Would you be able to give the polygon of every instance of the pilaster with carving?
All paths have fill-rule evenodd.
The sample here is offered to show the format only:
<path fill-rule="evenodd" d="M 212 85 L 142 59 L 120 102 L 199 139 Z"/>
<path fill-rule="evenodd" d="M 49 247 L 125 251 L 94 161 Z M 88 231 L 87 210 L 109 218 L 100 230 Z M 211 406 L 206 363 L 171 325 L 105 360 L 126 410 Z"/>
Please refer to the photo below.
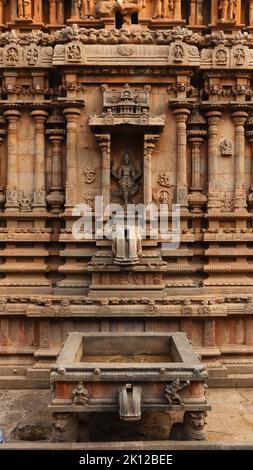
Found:
<path fill-rule="evenodd" d="M 186 123 L 188 118 L 190 114 L 190 110 L 191 106 L 187 103 L 179 103 L 173 106 L 173 114 L 175 115 L 177 126 L 177 203 L 180 204 L 181 208 L 188 208 L 188 194 L 187 171 L 187 127 Z"/>
<path fill-rule="evenodd" d="M 152 154 L 156 144 L 159 140 L 160 136 L 158 135 L 151 135 L 148 134 L 144 135 L 144 171 L 143 175 L 144 197 L 144 204 L 148 204 L 152 202 Z"/>
<path fill-rule="evenodd" d="M 214 107 L 206 112 L 206 116 L 208 124 L 208 210 L 210 211 L 220 209 L 221 205 L 220 196 L 219 191 L 216 184 L 216 178 L 218 167 L 218 157 L 219 153 L 218 144 L 218 127 L 222 115 L 221 108 Z"/>
<path fill-rule="evenodd" d="M 0 115 L 0 169 L 3 169 L 3 160 L 4 156 L 2 150 L 2 145 L 4 141 L 6 134 L 6 121 L 3 115 L 1 113 Z M 2 212 L 4 208 L 5 202 L 6 201 L 5 190 L 4 186 L 1 185 L 0 188 L 0 212 Z"/>
<path fill-rule="evenodd" d="M 45 124 L 48 114 L 47 110 L 41 108 L 31 110 L 31 115 L 33 118 L 35 125 L 35 149 L 34 184 L 34 189 L 33 208 L 44 208 L 45 210 L 46 205 L 45 174 L 46 174 L 45 167 Z"/>
<path fill-rule="evenodd" d="M 48 137 L 49 141 L 51 145 L 51 171 L 52 175 L 50 192 L 46 198 L 47 203 L 50 209 L 54 213 L 59 213 L 63 209 L 63 205 L 65 200 L 63 189 L 62 178 L 62 144 L 64 140 L 65 136 L 65 121 L 61 114 L 60 115 L 56 107 L 53 113 L 48 119 L 47 122 L 47 129 L 46 133 Z"/>
<path fill-rule="evenodd" d="M 238 211 L 246 209 L 246 200 L 245 177 L 245 134 L 244 125 L 247 119 L 248 115 L 245 109 L 247 107 L 238 107 L 240 106 L 232 108 L 232 118 L 234 122 L 235 126 L 235 210 Z"/>
<path fill-rule="evenodd" d="M 68 106 L 64 107 L 63 112 L 67 122 L 66 133 L 66 201 L 65 206 L 67 211 L 71 210 L 77 202 L 77 198 L 76 183 L 78 179 L 77 156 L 77 128 L 78 122 L 80 115 L 80 106 L 74 106 L 71 102 Z"/>
<path fill-rule="evenodd" d="M 191 146 L 192 160 L 192 182 L 190 190 L 189 199 L 189 204 L 193 212 L 198 213 L 202 211 L 206 204 L 207 198 L 205 194 L 203 194 L 203 190 L 201 182 L 201 149 L 204 139 L 207 135 L 206 126 L 206 122 L 205 118 L 201 115 L 197 108 L 195 108 L 189 117 L 187 125 L 187 132 L 188 140 Z"/>
<path fill-rule="evenodd" d="M 8 107 L 4 114 L 8 123 L 8 163 L 7 178 L 6 201 L 6 210 L 10 211 L 17 210 L 19 206 L 18 201 L 18 121 L 21 115 L 19 108 L 14 105 Z"/>
<path fill-rule="evenodd" d="M 110 191 L 111 169 L 111 139 L 110 134 L 96 134 L 95 136 L 102 153 L 102 192 L 104 207 L 106 207 L 110 202 Z"/>
<path fill-rule="evenodd" d="M 248 138 L 248 140 L 251 146 L 251 179 L 249 191 L 247 199 L 249 211 L 253 213 L 253 114 L 250 114 L 250 115 L 247 120 L 246 125 L 246 134 Z"/>

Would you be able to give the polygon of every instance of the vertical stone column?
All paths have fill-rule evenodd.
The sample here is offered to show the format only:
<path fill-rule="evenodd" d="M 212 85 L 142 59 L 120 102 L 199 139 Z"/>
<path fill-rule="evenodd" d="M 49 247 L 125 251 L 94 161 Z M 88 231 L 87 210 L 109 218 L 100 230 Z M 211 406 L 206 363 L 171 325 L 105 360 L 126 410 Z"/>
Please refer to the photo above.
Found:
<path fill-rule="evenodd" d="M 0 25 L 3 25 L 4 23 L 4 10 L 5 0 L 0 0 Z"/>
<path fill-rule="evenodd" d="M 6 122 L 3 116 L 0 113 L 0 175 L 3 168 L 3 163 L 2 158 L 3 160 L 2 150 L 2 146 L 6 133 Z M 1 183 L 0 188 L 0 211 L 2 212 L 4 208 L 6 198 L 5 195 L 4 191 L 4 187 Z"/>
<path fill-rule="evenodd" d="M 251 146 L 251 180 L 248 197 L 248 203 L 249 211 L 252 212 L 253 212 L 253 114 L 251 114 L 248 119 L 246 125 L 246 132 L 249 142 Z"/>
<path fill-rule="evenodd" d="M 78 6 L 78 2 L 72 0 L 71 5 L 71 18 L 69 19 L 73 20 L 77 20 L 80 19 L 80 12 Z"/>
<path fill-rule="evenodd" d="M 187 143 L 186 122 L 190 112 L 186 104 L 185 106 L 181 105 L 176 106 L 173 112 L 175 116 L 177 124 L 177 203 L 181 205 L 181 208 L 188 208 L 188 195 L 187 172 Z"/>
<path fill-rule="evenodd" d="M 151 135 L 147 134 L 145 135 L 144 136 L 144 161 L 143 170 L 144 168 L 143 174 L 144 200 L 144 204 L 148 204 L 152 202 L 152 154 L 156 143 L 159 139 L 159 135 Z"/>
<path fill-rule="evenodd" d="M 253 0 L 249 0 L 249 26 L 251 26 L 252 28 L 253 24 Z"/>
<path fill-rule="evenodd" d="M 221 118 L 222 112 L 218 109 L 214 109 L 207 112 L 206 115 L 208 122 L 208 209 L 211 210 L 215 209 L 220 208 L 221 202 L 219 196 L 219 192 L 216 186 L 216 178 L 218 166 L 218 126 Z"/>
<path fill-rule="evenodd" d="M 193 26 L 194 25 L 196 24 L 196 0 L 190 0 L 190 10 L 189 21 L 189 25 Z"/>
<path fill-rule="evenodd" d="M 34 15 L 33 17 L 35 22 L 41 24 L 43 21 L 43 4 L 42 0 L 34 0 Z"/>
<path fill-rule="evenodd" d="M 71 210 L 77 202 L 77 186 L 76 186 L 78 178 L 77 177 L 78 173 L 77 164 L 77 125 L 80 114 L 80 110 L 76 107 L 66 107 L 63 112 L 67 121 L 66 153 L 66 210 Z"/>
<path fill-rule="evenodd" d="M 65 136 L 65 121 L 62 115 L 58 114 L 58 110 L 54 108 L 53 114 L 48 118 L 47 123 L 47 130 L 46 132 L 50 142 L 51 146 L 51 175 L 52 173 L 50 192 L 46 198 L 47 203 L 53 213 L 59 213 L 62 209 L 65 199 L 63 191 L 62 176 L 62 144 L 64 140 Z"/>
<path fill-rule="evenodd" d="M 49 0 L 49 22 L 52 26 L 53 25 L 57 24 L 57 11 L 56 0 Z"/>
<path fill-rule="evenodd" d="M 203 8 L 204 8 L 203 4 L 203 0 L 196 0 L 196 24 L 198 25 L 202 25 L 203 23 Z"/>
<path fill-rule="evenodd" d="M 59 25 L 63 25 L 64 23 L 64 0 L 57 0 L 57 24 Z"/>
<path fill-rule="evenodd" d="M 175 0 L 174 7 L 174 20 L 180 20 L 182 19 L 181 10 L 181 0 Z"/>
<path fill-rule="evenodd" d="M 102 153 L 102 192 L 104 207 L 106 207 L 110 202 L 110 190 L 111 170 L 111 155 L 110 157 L 111 149 L 111 141 L 110 134 L 96 134 L 95 136 Z"/>
<path fill-rule="evenodd" d="M 188 120 L 187 127 L 187 134 L 192 150 L 192 177 L 191 192 L 189 196 L 189 204 L 193 212 L 197 213 L 201 212 L 207 201 L 206 197 L 201 190 L 203 190 L 201 182 L 201 149 L 204 139 L 207 134 L 206 127 L 206 122 L 205 118 L 201 114 L 196 106 L 192 112 Z"/>
<path fill-rule="evenodd" d="M 17 0 L 10 0 L 10 21 L 13 22 L 17 19 Z"/>
<path fill-rule="evenodd" d="M 189 196 L 189 203 L 191 207 L 193 212 L 200 213 L 206 204 L 207 200 L 206 196 L 202 192 L 203 189 L 201 183 L 201 156 L 200 152 L 203 141 L 203 137 L 195 137 L 190 139 L 190 143 L 192 148 L 192 180 L 191 193 Z"/>
<path fill-rule="evenodd" d="M 8 155 L 7 178 L 6 205 L 6 210 L 10 211 L 14 211 L 18 209 L 18 193 L 17 189 L 18 183 L 18 138 L 17 134 L 18 126 L 18 121 L 21 114 L 19 110 L 14 106 L 10 109 L 7 109 L 4 114 L 7 120 L 8 124 Z"/>
<path fill-rule="evenodd" d="M 34 199 L 33 208 L 46 208 L 45 178 L 45 124 L 48 114 L 45 110 L 41 109 L 36 109 L 31 112 L 31 116 L 33 117 L 35 124 L 35 162 L 34 169 L 35 167 L 34 184 Z"/>
<path fill-rule="evenodd" d="M 190 0 L 190 10 L 189 23 L 191 26 L 198 25 L 202 25 L 203 23 L 203 0 Z"/>
<path fill-rule="evenodd" d="M 235 126 L 235 148 L 234 152 L 235 156 L 235 210 L 242 210 L 246 208 L 246 201 L 245 178 L 245 136 L 244 125 L 247 119 L 248 115 L 246 111 L 241 109 L 234 108 L 233 110 L 232 116 Z"/>

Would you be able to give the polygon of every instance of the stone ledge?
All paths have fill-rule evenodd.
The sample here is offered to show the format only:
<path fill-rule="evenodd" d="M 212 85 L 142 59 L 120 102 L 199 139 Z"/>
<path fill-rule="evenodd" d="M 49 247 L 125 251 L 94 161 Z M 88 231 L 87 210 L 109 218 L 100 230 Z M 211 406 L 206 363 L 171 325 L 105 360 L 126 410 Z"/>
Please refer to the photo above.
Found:
<path fill-rule="evenodd" d="M 130 442 L 100 442 L 66 443 L 31 443 L 33 442 L 11 443 L 1 445 L 0 450 L 13 450 L 70 450 L 84 451 L 91 450 L 171 450 L 175 451 L 182 450 L 253 450 L 253 441 L 244 443 L 236 442 L 232 443 L 226 442 L 197 442 L 159 441 L 134 441 Z"/>

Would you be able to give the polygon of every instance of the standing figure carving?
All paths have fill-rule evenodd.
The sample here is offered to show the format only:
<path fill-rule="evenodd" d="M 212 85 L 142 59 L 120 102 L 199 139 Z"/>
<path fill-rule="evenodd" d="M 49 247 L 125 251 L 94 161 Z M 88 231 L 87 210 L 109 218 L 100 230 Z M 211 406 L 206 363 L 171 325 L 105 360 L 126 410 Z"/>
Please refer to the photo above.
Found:
<path fill-rule="evenodd" d="M 21 19 L 31 19 L 32 15 L 32 9 L 31 0 L 18 0 L 18 18 Z"/>
<path fill-rule="evenodd" d="M 234 21 L 235 19 L 236 14 L 237 0 L 219 0 L 219 7 L 218 5 L 219 13 L 219 17 L 220 21 L 224 22 L 225 21 Z"/>
<path fill-rule="evenodd" d="M 142 175 L 142 170 L 140 169 L 136 170 L 130 162 L 130 158 L 128 152 L 124 152 L 122 163 L 119 168 L 115 171 L 112 167 L 111 173 L 113 177 L 117 180 L 119 188 L 119 192 L 117 192 L 117 195 L 121 196 L 125 205 L 132 202 L 132 197 L 138 192 L 140 185 L 140 179 Z"/>
<path fill-rule="evenodd" d="M 153 19 L 162 19 L 173 18 L 174 6 L 174 1 L 172 0 L 155 0 L 154 7 Z"/>
<path fill-rule="evenodd" d="M 96 1 L 94 0 L 82 0 L 81 11 L 81 18 L 84 19 L 95 19 L 96 15 Z"/>

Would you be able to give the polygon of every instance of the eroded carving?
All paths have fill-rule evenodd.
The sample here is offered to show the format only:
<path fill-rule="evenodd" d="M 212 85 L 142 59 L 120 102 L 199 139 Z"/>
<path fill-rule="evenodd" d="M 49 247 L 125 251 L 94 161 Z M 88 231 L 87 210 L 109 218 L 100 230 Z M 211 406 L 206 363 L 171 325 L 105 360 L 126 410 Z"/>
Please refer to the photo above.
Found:
<path fill-rule="evenodd" d="M 183 403 L 181 396 L 178 393 L 188 387 L 190 383 L 189 381 L 181 382 L 179 378 L 176 378 L 175 380 L 165 387 L 165 392 L 164 392 L 166 400 L 168 401 L 169 405 L 176 405 L 174 404 L 182 405 Z"/>

